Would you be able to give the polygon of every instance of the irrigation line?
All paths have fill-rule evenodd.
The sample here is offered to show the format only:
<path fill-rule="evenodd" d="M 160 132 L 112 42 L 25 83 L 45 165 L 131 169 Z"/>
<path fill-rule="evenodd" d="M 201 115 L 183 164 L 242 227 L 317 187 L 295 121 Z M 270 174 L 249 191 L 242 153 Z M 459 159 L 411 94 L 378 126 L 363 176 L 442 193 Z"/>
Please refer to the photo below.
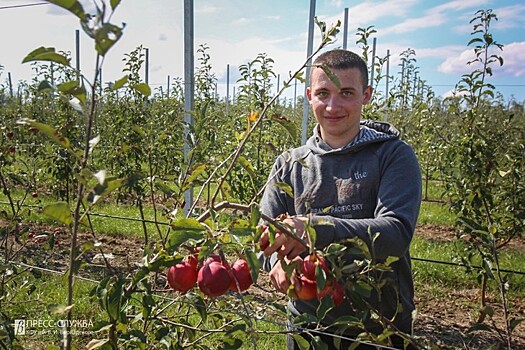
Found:
<path fill-rule="evenodd" d="M 308 332 L 340 339 L 367 345 L 373 345 L 377 348 L 389 350 L 395 350 L 397 349 L 388 346 L 376 344 L 344 336 L 326 332 L 319 330 L 306 328 L 298 326 L 294 326 L 294 330 L 302 332 Z M 66 273 L 64 272 L 27 264 L 22 262 L 8 261 L 9 263 L 27 268 L 60 275 L 64 275 Z M 260 321 L 276 325 L 287 329 L 288 324 L 268 319 L 254 317 L 259 321 Z M 99 281 L 76 275 L 73 278 L 97 284 L 101 282 Z M 178 301 L 176 299 L 155 293 L 153 293 L 157 298 L 169 301 Z M 243 317 L 253 317 L 253 315 L 245 314 L 238 312 L 233 312 L 231 313 Z M 223 309 L 216 309 L 215 312 L 223 312 Z"/>

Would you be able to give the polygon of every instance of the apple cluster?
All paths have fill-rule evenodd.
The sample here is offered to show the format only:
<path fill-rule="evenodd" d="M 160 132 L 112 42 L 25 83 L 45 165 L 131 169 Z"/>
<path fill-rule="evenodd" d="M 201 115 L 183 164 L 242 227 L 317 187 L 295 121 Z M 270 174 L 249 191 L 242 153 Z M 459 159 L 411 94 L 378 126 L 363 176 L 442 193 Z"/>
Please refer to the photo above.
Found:
<path fill-rule="evenodd" d="M 326 296 L 331 296 L 335 306 L 341 305 L 345 297 L 345 293 L 344 286 L 340 283 L 332 279 L 327 280 L 322 290 L 318 290 L 316 274 L 318 267 L 326 274 L 329 274 L 329 266 L 327 261 L 323 256 L 315 254 L 311 254 L 300 261 L 299 268 L 299 274 L 297 282 L 294 285 L 294 293 L 297 298 L 303 300 L 310 300 L 316 298 L 321 299 Z"/>
<path fill-rule="evenodd" d="M 247 290 L 253 283 L 249 266 L 246 260 L 242 259 L 236 260 L 231 266 L 217 254 L 212 254 L 201 264 L 196 255 L 190 255 L 184 258 L 183 261 L 169 268 L 167 274 L 168 285 L 175 291 L 183 293 L 187 292 L 197 285 L 201 292 L 207 296 L 211 297 L 215 297 L 223 295 L 230 290 L 241 292 Z"/>

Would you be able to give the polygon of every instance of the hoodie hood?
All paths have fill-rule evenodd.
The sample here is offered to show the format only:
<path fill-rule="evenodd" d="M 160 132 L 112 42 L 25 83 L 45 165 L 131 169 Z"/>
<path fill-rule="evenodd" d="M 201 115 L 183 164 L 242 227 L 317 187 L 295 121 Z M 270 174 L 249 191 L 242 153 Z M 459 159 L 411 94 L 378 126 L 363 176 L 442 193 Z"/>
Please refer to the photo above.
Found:
<path fill-rule="evenodd" d="M 334 149 L 324 142 L 320 136 L 319 125 L 316 125 L 313 131 L 313 135 L 308 139 L 306 145 L 310 150 L 316 154 L 341 153 L 345 153 L 354 151 L 368 144 L 399 138 L 400 133 L 395 127 L 388 123 L 369 120 L 361 120 L 360 124 L 361 128 L 359 134 L 348 144 L 340 148 Z"/>

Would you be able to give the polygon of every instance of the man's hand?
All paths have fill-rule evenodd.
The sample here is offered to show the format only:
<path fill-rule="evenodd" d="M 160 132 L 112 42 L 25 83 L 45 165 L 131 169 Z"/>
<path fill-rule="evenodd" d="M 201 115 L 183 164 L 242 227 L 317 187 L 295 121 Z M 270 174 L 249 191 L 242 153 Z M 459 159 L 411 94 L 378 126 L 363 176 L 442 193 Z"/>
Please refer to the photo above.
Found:
<path fill-rule="evenodd" d="M 259 240 L 260 247 L 263 247 L 263 254 L 267 257 L 276 252 L 278 259 L 282 259 L 286 258 L 292 260 L 307 250 L 307 246 L 285 234 L 279 233 L 276 234 L 273 244 L 269 245 L 269 233 L 267 228 L 262 234 Z M 305 224 L 307 217 L 295 216 L 293 217 L 288 217 L 282 221 L 283 226 L 287 227 L 291 231 L 296 233 L 297 237 L 304 241 L 305 235 Z"/>
<path fill-rule="evenodd" d="M 291 274 L 290 279 L 287 277 L 287 273 L 283 268 L 279 260 L 274 266 L 270 272 L 269 275 L 270 280 L 274 288 L 280 293 L 287 294 L 289 289 L 291 285 L 297 285 L 297 276 L 295 271 Z M 291 263 L 287 258 L 286 261 L 287 263 Z M 300 259 L 299 257 L 295 260 Z"/>

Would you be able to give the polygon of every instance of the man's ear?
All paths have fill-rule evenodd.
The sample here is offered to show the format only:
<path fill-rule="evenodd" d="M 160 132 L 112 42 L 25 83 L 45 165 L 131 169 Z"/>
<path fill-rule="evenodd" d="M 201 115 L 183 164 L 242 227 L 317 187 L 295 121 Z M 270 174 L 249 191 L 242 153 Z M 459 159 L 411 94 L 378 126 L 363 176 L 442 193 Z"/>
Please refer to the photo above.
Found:
<path fill-rule="evenodd" d="M 369 85 L 364 91 L 363 96 L 363 104 L 368 104 L 370 101 L 372 97 L 373 91 L 373 87 Z"/>
<path fill-rule="evenodd" d="M 312 92 L 310 87 L 307 87 L 306 92 L 306 96 L 308 101 L 311 102 L 312 96 Z"/>

